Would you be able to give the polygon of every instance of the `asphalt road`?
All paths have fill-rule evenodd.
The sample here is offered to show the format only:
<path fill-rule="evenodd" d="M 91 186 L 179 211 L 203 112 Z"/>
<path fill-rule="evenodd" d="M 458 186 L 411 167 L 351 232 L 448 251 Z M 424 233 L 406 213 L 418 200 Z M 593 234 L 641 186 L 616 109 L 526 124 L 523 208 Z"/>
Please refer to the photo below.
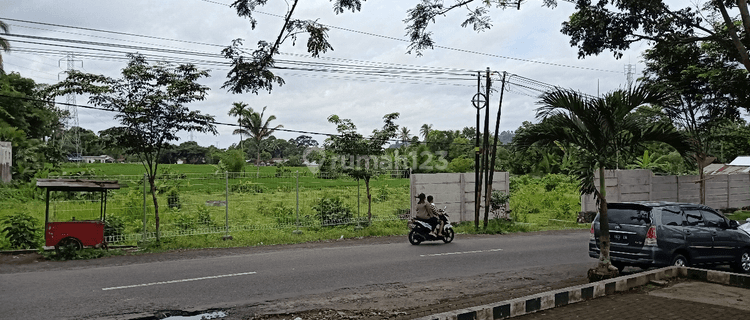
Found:
<path fill-rule="evenodd" d="M 478 275 L 501 270 L 520 270 L 533 267 L 580 264 L 583 273 L 594 261 L 587 254 L 588 232 L 579 231 L 543 233 L 462 239 L 459 234 L 453 243 L 426 242 L 418 246 L 409 245 L 405 236 L 402 243 L 359 245 L 353 241 L 352 245 L 296 249 L 282 249 L 259 253 L 100 267 L 0 274 L 0 319 L 40 319 L 125 318 L 153 314 L 158 310 L 195 310 L 260 303 L 267 301 L 328 292 L 343 288 L 353 288 L 375 284 L 400 282 L 405 283 Z"/>

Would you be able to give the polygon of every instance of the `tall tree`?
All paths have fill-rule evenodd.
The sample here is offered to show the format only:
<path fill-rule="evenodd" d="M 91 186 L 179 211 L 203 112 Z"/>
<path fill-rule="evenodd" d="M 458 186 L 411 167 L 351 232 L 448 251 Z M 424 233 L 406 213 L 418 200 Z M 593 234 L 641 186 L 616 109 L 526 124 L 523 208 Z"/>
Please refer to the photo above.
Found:
<path fill-rule="evenodd" d="M 725 123 L 740 120 L 740 109 L 747 107 L 750 102 L 750 82 L 746 79 L 747 72 L 735 67 L 736 63 L 729 59 L 725 49 L 711 43 L 698 44 L 694 43 L 668 45 L 658 44 L 644 53 L 646 67 L 644 71 L 644 83 L 655 91 L 670 94 L 673 98 L 660 103 L 661 110 L 677 127 L 687 133 L 693 142 L 700 177 L 700 202 L 705 204 L 705 182 L 703 178 L 703 168 L 712 162 L 715 157 L 711 153 L 711 146 L 716 144 L 714 132 Z"/>
<path fill-rule="evenodd" d="M 278 129 L 283 127 L 283 125 L 278 125 L 272 128 L 270 126 L 270 122 L 277 119 L 274 115 L 270 115 L 267 119 L 263 119 L 265 111 L 267 107 L 265 105 L 260 113 L 259 113 L 250 108 L 246 110 L 246 116 L 241 124 L 240 128 L 234 130 L 233 134 L 246 134 L 253 140 L 256 148 L 256 166 L 258 166 L 257 176 L 259 177 L 259 167 L 261 159 L 262 147 L 263 141 L 269 137 Z"/>
<path fill-rule="evenodd" d="M 426 141 L 429 134 L 432 129 L 432 124 L 423 124 L 420 128 L 420 135 L 422 135 L 424 141 Z"/>
<path fill-rule="evenodd" d="M 242 128 L 242 119 L 247 117 L 249 112 L 247 111 L 248 104 L 241 102 L 233 102 L 232 107 L 228 113 L 228 115 L 233 116 L 239 116 L 238 123 Z M 236 131 L 232 133 L 237 135 L 237 131 L 240 135 L 239 147 L 244 153 L 244 149 L 242 147 L 243 138 L 242 137 L 242 131 L 234 130 Z"/>
<path fill-rule="evenodd" d="M 10 51 L 10 45 L 7 39 L 0 37 L 0 47 L 3 51 L 8 52 Z M 9 32 L 9 28 L 7 24 L 5 22 L 1 21 L 0 22 L 0 30 L 2 30 L 2 33 L 6 34 Z M 4 72 L 2 55 L 0 53 L 0 71 Z"/>
<path fill-rule="evenodd" d="M 371 136 L 367 138 L 357 132 L 354 123 L 349 119 L 342 119 L 336 115 L 331 115 L 328 119 L 329 122 L 336 125 L 339 135 L 329 137 L 324 144 L 326 150 L 334 153 L 342 160 L 340 164 L 343 168 L 344 173 L 358 180 L 362 179 L 365 183 L 368 202 L 368 222 L 371 222 L 371 203 L 370 180 L 382 172 L 381 163 L 381 157 L 384 153 L 384 145 L 397 136 L 398 125 L 393 122 L 398 118 L 399 113 L 393 113 L 383 116 L 384 124 L 382 128 L 374 130 Z M 337 166 L 335 162 L 326 165 Z"/>
<path fill-rule="evenodd" d="M 155 181 L 158 170 L 158 163 L 163 151 L 171 141 L 179 140 L 177 133 L 181 131 L 209 132 L 216 134 L 213 116 L 189 110 L 185 105 L 191 102 L 204 100 L 209 88 L 198 83 L 198 79 L 209 76 L 207 71 L 197 69 L 193 64 L 173 65 L 162 63 L 150 65 L 143 56 L 129 54 L 129 62 L 122 72 L 122 78 L 115 79 L 104 76 L 71 71 L 65 80 L 48 88 L 55 95 L 65 95 L 69 93 L 89 93 L 89 104 L 116 112 L 114 117 L 122 125 L 104 130 L 99 134 L 112 137 L 113 142 L 124 149 L 126 153 L 137 155 L 145 168 L 154 205 L 157 240 L 159 242 L 159 231 L 160 223 Z"/>
<path fill-rule="evenodd" d="M 541 106 L 537 110 L 537 118 L 542 120 L 539 124 L 517 133 L 515 141 L 520 148 L 527 149 L 533 146 L 551 146 L 559 143 L 579 149 L 579 173 L 581 193 L 594 193 L 600 205 L 600 264 L 592 271 L 603 276 L 618 270 L 611 265 L 609 251 L 610 245 L 604 170 L 615 161 L 615 155 L 620 152 L 629 153 L 650 141 L 657 141 L 667 143 L 683 154 L 690 150 L 690 146 L 686 138 L 672 126 L 664 123 L 654 123 L 644 125 L 633 117 L 633 112 L 639 105 L 661 103 L 665 96 L 639 85 L 626 90 L 619 90 L 608 93 L 599 98 L 588 98 L 574 91 L 559 89 L 543 94 L 540 101 Z M 600 179 L 599 190 L 594 185 L 594 172 L 597 168 Z"/>
<path fill-rule="evenodd" d="M 408 141 L 411 135 L 410 134 L 410 130 L 406 127 L 402 127 L 400 131 L 399 132 L 399 137 L 404 144 Z"/>

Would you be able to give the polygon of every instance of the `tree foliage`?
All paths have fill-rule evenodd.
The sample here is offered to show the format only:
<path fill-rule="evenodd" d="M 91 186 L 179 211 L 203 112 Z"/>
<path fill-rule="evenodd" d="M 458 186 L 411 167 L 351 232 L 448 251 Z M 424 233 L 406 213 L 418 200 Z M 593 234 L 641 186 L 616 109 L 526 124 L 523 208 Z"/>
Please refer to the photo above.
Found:
<path fill-rule="evenodd" d="M 634 0 L 630 1 L 612 0 L 593 1 L 589 0 L 576 0 L 576 11 L 563 25 L 561 32 L 571 37 L 571 45 L 578 47 L 579 57 L 597 55 L 606 50 L 612 51 L 617 58 L 633 44 L 640 41 L 648 41 L 657 45 L 670 46 L 691 43 L 711 42 L 726 48 L 731 48 L 730 59 L 742 65 L 750 72 L 750 61 L 747 48 L 747 35 L 750 30 L 750 17 L 747 0 L 711 0 L 681 3 L 682 8 L 672 8 L 663 0 Z M 740 15 L 738 21 L 734 15 Z"/>

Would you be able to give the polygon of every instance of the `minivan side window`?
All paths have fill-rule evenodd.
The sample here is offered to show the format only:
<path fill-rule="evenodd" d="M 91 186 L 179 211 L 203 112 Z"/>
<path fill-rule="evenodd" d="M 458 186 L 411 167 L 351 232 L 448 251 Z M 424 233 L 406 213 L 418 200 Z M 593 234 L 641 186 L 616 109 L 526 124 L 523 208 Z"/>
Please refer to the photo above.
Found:
<path fill-rule="evenodd" d="M 676 226 L 682 226 L 683 224 L 683 216 L 681 211 L 662 210 L 661 218 L 662 222 L 663 225 Z"/>
<path fill-rule="evenodd" d="M 688 209 L 684 211 L 686 219 L 686 224 L 689 226 L 705 226 L 702 216 L 700 211 L 695 209 Z"/>
<path fill-rule="evenodd" d="M 722 217 L 715 213 L 707 210 L 701 210 L 706 225 L 708 226 L 715 227 L 719 227 L 726 228 L 727 226 L 726 222 L 723 217 Z"/>

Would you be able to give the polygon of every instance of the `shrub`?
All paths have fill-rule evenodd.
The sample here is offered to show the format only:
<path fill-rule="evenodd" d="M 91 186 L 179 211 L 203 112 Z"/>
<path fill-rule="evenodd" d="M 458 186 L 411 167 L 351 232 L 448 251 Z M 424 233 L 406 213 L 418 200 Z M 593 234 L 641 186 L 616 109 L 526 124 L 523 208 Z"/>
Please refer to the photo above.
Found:
<path fill-rule="evenodd" d="M 6 233 L 6 237 L 10 243 L 12 247 L 22 249 L 35 249 L 41 246 L 40 240 L 41 240 L 40 234 L 41 229 L 38 228 L 38 220 L 27 213 L 21 212 L 3 218 L 3 223 L 6 227 L 1 230 Z"/>
<path fill-rule="evenodd" d="M 176 187 L 173 187 L 169 189 L 167 193 L 168 207 L 174 209 L 180 209 L 181 207 L 180 196 L 178 191 Z"/>
<path fill-rule="evenodd" d="M 316 216 L 320 221 L 322 225 L 330 225 L 347 224 L 351 222 L 352 214 L 353 216 L 352 210 L 344 205 L 342 199 L 338 197 L 333 198 L 323 197 L 312 209 L 317 212 Z"/>
<path fill-rule="evenodd" d="M 245 162 L 245 158 L 243 152 L 240 150 L 230 150 L 221 155 L 221 159 L 218 166 L 220 173 L 227 172 L 241 172 L 244 170 Z"/>
<path fill-rule="evenodd" d="M 104 237 L 113 236 L 119 236 L 123 234 L 125 229 L 125 224 L 123 219 L 117 216 L 112 215 L 108 215 L 105 222 Z"/>

